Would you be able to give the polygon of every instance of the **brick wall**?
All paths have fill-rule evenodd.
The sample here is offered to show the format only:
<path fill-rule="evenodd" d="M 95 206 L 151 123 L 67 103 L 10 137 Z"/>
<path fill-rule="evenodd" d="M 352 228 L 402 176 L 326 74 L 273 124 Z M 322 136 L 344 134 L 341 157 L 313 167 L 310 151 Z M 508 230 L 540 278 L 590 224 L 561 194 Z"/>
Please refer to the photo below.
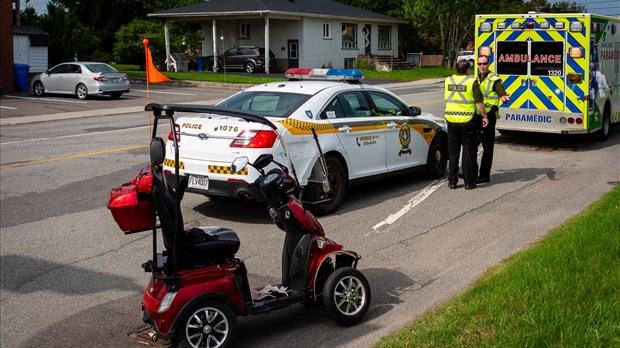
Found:
<path fill-rule="evenodd" d="M 0 47 L 3 49 L 0 49 L 0 93 L 10 93 L 14 91 L 13 51 L 13 35 L 12 0 L 0 0 Z"/>

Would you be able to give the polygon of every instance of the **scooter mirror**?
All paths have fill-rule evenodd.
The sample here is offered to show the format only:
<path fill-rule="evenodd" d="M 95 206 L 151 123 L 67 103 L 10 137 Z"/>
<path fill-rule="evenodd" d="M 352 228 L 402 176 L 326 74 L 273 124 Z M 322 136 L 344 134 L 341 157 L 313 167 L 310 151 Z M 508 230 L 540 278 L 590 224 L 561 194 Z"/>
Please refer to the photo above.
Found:
<path fill-rule="evenodd" d="M 262 154 L 256 159 L 252 165 L 253 167 L 257 169 L 261 169 L 273 162 L 273 155 L 271 154 Z"/>
<path fill-rule="evenodd" d="M 245 157 L 239 157 L 234 160 L 230 167 L 231 173 L 235 173 L 242 170 L 247 166 L 249 162 L 249 158 L 244 156 Z"/>

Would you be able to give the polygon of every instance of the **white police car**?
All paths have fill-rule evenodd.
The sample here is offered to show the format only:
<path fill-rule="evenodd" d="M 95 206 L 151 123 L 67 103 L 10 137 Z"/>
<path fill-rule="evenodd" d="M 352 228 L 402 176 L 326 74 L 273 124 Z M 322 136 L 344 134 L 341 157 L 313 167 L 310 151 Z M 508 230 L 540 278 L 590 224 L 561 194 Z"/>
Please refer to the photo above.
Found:
<path fill-rule="evenodd" d="M 310 202 L 309 207 L 316 215 L 328 214 L 336 211 L 350 184 L 385 177 L 391 174 L 412 171 L 424 171 L 432 178 L 442 177 L 445 173 L 447 158 L 447 135 L 445 121 L 428 113 L 422 113 L 418 107 L 410 107 L 397 96 L 383 88 L 358 83 L 364 77 L 360 71 L 347 69 L 310 69 L 299 68 L 287 70 L 286 75 L 291 81 L 260 84 L 239 92 L 215 105 L 222 108 L 252 112 L 265 116 L 276 125 L 285 141 L 302 188 L 302 201 Z M 286 163 L 281 144 L 273 130 L 260 124 L 247 122 L 235 117 L 201 113 L 183 115 L 177 118 L 175 126 L 178 132 L 180 174 L 189 176 L 188 191 L 215 197 L 230 197 L 257 200 L 262 199 L 256 187 L 251 186 L 259 174 L 249 166 L 237 173 L 231 172 L 230 165 L 236 157 L 247 156 L 252 163 L 260 154 L 271 153 L 280 163 Z M 312 130 L 317 134 L 329 171 L 328 176 L 332 191 L 328 197 L 323 193 L 319 157 Z M 170 134 L 163 168 L 169 173 L 174 172 L 174 148 Z"/>

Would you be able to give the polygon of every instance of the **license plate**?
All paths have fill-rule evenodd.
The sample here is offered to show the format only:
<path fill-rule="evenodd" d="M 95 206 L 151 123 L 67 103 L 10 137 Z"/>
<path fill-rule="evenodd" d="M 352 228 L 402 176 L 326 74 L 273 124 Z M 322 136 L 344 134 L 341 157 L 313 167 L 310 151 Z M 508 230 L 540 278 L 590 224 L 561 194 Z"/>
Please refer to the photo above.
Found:
<path fill-rule="evenodd" d="M 209 179 L 207 176 L 193 175 L 189 175 L 188 187 L 191 188 L 195 189 L 208 190 L 209 184 Z"/>
<path fill-rule="evenodd" d="M 111 82 L 113 83 L 117 83 L 121 80 L 119 79 L 111 79 Z"/>

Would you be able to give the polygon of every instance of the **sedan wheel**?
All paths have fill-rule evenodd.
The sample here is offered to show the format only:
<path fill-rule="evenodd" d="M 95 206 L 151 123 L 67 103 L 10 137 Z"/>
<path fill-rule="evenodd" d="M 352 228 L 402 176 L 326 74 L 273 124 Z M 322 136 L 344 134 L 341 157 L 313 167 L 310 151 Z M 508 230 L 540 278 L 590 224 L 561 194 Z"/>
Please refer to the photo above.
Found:
<path fill-rule="evenodd" d="M 45 89 L 42 83 L 43 82 L 38 81 L 34 83 L 33 90 L 36 96 L 43 96 L 45 93 Z"/>
<path fill-rule="evenodd" d="M 87 99 L 88 95 L 88 91 L 87 87 L 83 84 L 78 84 L 76 88 L 76 93 L 77 97 L 81 100 L 83 100 Z"/>
<path fill-rule="evenodd" d="M 247 62 L 245 65 L 245 71 L 248 73 L 253 73 L 255 70 L 255 64 L 251 62 Z"/>

